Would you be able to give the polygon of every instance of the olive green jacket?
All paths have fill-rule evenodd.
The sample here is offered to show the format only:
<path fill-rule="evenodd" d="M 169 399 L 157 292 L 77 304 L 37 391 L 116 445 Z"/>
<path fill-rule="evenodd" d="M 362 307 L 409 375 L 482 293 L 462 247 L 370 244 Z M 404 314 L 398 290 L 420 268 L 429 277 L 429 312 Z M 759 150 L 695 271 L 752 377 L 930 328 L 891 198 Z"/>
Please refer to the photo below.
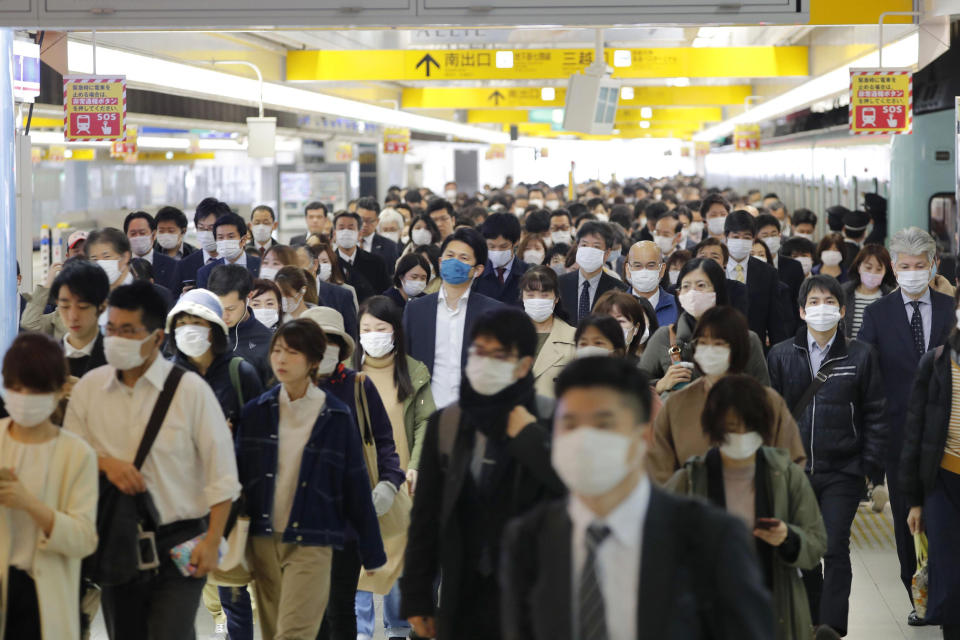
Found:
<path fill-rule="evenodd" d="M 411 451 L 408 469 L 418 470 L 428 418 L 437 410 L 435 405 L 430 384 L 430 374 L 425 364 L 407 355 L 406 359 L 410 377 L 414 390 L 412 394 L 405 399 L 403 408 L 404 422 L 408 445 Z"/>
<path fill-rule="evenodd" d="M 773 599 L 777 629 L 776 640 L 807 640 L 814 635 L 806 591 L 797 569 L 811 569 L 817 566 L 826 550 L 826 532 L 816 497 L 803 469 L 792 462 L 786 450 L 763 446 L 757 455 L 763 455 L 766 462 L 769 501 L 772 508 L 772 516 L 786 523 L 793 534 L 799 536 L 800 552 L 794 562 L 788 563 L 777 553 L 773 553 Z M 683 468 L 677 471 L 665 487 L 675 493 L 708 498 L 708 475 L 704 457 L 698 456 L 689 459 Z"/>

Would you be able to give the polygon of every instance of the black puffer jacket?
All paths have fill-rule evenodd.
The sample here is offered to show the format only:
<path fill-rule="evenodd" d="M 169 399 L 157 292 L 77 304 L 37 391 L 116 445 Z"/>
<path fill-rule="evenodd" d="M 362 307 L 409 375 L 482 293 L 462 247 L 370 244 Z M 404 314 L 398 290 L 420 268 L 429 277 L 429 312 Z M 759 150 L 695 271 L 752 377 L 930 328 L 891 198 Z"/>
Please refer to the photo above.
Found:
<path fill-rule="evenodd" d="M 927 352 L 921 359 L 908 406 L 907 416 L 904 428 L 900 467 L 900 482 L 908 507 L 923 506 L 925 498 L 933 489 L 939 468 L 945 452 L 953 396 L 952 383 L 951 350 L 948 345 Z"/>
<path fill-rule="evenodd" d="M 807 456 L 806 470 L 810 473 L 841 472 L 868 476 L 878 482 L 883 463 L 887 433 L 884 417 L 885 401 L 878 357 L 872 346 L 858 340 L 845 341 L 839 333 L 822 364 L 836 362 L 826 382 L 822 385 L 797 421 Z M 793 339 L 775 345 L 767 357 L 772 387 L 781 394 L 792 411 L 813 380 L 807 344 L 808 332 L 805 324 Z"/>
<path fill-rule="evenodd" d="M 253 365 L 228 351 L 214 359 L 203 378 L 210 385 L 214 392 L 227 420 L 233 425 L 238 424 L 241 409 L 245 403 L 257 398 L 262 394 L 263 390 L 259 375 Z M 242 402 L 238 396 L 230 376 L 230 361 L 236 357 L 241 360 L 238 371 L 240 386 L 243 395 Z M 182 353 L 178 351 L 174 361 L 188 370 L 199 374 L 195 366 Z"/>

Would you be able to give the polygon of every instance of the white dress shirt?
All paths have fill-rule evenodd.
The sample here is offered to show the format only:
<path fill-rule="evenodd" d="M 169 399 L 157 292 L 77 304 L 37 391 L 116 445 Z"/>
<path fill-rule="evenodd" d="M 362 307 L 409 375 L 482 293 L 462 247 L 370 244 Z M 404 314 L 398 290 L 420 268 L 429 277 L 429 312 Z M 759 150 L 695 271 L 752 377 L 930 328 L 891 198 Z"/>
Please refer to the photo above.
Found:
<path fill-rule="evenodd" d="M 151 249 L 148 253 L 142 256 L 135 256 L 133 257 L 138 257 L 145 260 L 151 264 L 152 265 L 154 261 L 154 249 Z"/>
<path fill-rule="evenodd" d="M 588 280 L 585 279 L 582 270 L 578 270 L 578 284 L 576 296 L 576 304 L 579 305 L 579 301 L 583 291 L 584 281 L 589 282 L 589 293 L 590 307 L 592 311 L 596 298 L 597 290 L 601 276 L 603 275 L 604 271 L 602 270 L 596 275 Z"/>
<path fill-rule="evenodd" d="M 660 288 L 659 286 L 655 289 L 654 294 L 647 298 L 652 307 L 656 310 L 660 297 Z"/>
<path fill-rule="evenodd" d="M 434 366 L 432 377 L 432 388 L 436 407 L 442 408 L 456 402 L 459 398 L 462 360 L 461 355 L 465 329 L 465 321 L 470 290 L 466 290 L 457 303 L 456 309 L 452 310 L 447 306 L 445 288 L 441 285 L 437 307 Z"/>
<path fill-rule="evenodd" d="M 372 233 L 368 236 L 361 238 L 361 248 L 366 251 L 372 253 L 373 247 L 372 245 L 375 234 L 376 233 Z"/>
<path fill-rule="evenodd" d="M 742 282 L 746 285 L 748 273 L 748 263 L 750 258 L 749 254 L 743 261 L 738 262 L 731 257 L 729 258 L 726 270 L 727 272 L 727 278 L 731 280 L 740 281 L 736 274 L 736 269 L 738 265 L 742 267 L 743 272 L 742 277 L 743 278 Z"/>
<path fill-rule="evenodd" d="M 145 482 L 160 516 L 160 525 L 205 516 L 213 505 L 238 498 L 240 491 L 233 442 L 223 412 L 211 387 L 197 373 L 189 372 L 183 376 L 155 441 L 141 469 Z M 73 389 L 64 422 L 64 428 L 84 438 L 99 455 L 133 462 L 148 421 L 173 364 L 158 356 L 131 389 L 118 378 L 118 371 L 110 365 L 104 365 L 86 374 Z"/>
<path fill-rule="evenodd" d="M 318 417 L 325 405 L 326 393 L 315 385 L 309 384 L 305 395 L 292 402 L 286 387 L 281 388 L 279 399 L 278 453 L 273 512 L 273 529 L 279 533 L 286 530 L 299 478 L 303 451 L 306 446 Z"/>
<path fill-rule="evenodd" d="M 835 341 L 839 331 L 835 332 L 833 336 L 822 349 L 812 334 L 808 331 L 807 335 L 808 341 L 808 351 L 810 359 L 812 374 L 815 376 L 820 369 Z"/>
<path fill-rule="evenodd" d="M 357 250 L 356 249 L 351 257 L 343 253 L 343 250 L 338 248 L 338 254 L 341 260 L 345 261 L 351 265 L 353 265 L 355 258 L 357 254 Z"/>
<path fill-rule="evenodd" d="M 591 524 L 602 523 L 609 527 L 612 533 L 598 547 L 595 565 L 604 602 L 608 640 L 634 640 L 638 637 L 637 620 L 642 554 L 642 536 L 651 496 L 651 483 L 647 476 L 643 475 L 632 493 L 613 511 L 604 519 L 600 518 L 574 495 L 569 498 L 568 511 L 572 523 L 573 625 L 574 630 L 579 629 L 578 594 L 581 574 L 587 557 L 586 540 L 586 530 Z"/>
<path fill-rule="evenodd" d="M 96 335 L 84 346 L 78 349 L 71 345 L 68 340 L 68 335 L 65 334 L 62 340 L 62 342 L 66 358 L 70 359 L 91 356 L 97 337 Z"/>
<path fill-rule="evenodd" d="M 923 296 L 918 300 L 920 303 L 919 307 L 921 315 L 923 330 L 924 334 L 925 348 L 929 349 L 931 339 L 932 325 L 932 298 L 929 286 Z M 909 328 L 913 313 L 913 301 L 901 288 L 901 294 L 903 302 L 906 308 L 906 316 Z"/>

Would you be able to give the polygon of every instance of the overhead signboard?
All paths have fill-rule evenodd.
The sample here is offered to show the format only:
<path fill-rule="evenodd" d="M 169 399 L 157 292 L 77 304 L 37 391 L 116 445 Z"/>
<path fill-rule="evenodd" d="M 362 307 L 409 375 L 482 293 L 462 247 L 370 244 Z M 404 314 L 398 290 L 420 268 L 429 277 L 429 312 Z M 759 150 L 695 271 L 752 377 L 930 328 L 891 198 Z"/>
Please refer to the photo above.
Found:
<path fill-rule="evenodd" d="M 850 69 L 849 125 L 851 134 L 858 135 L 885 134 L 908 134 L 912 132 L 913 78 L 911 71 L 899 69 L 895 70 L 874 69 Z"/>
<path fill-rule="evenodd" d="M 745 151 L 758 150 L 760 146 L 761 132 L 758 124 L 739 124 L 735 125 L 734 136 L 734 145 L 737 150 Z"/>
<path fill-rule="evenodd" d="M 123 140 L 126 135 L 126 76 L 65 75 L 63 80 L 64 126 L 64 138 L 68 141 L 110 141 Z"/>
<path fill-rule="evenodd" d="M 407 109 L 507 109 L 553 107 L 562 108 L 565 104 L 566 88 L 542 87 L 504 88 L 427 88 L 403 89 L 401 107 Z M 689 86 L 685 87 L 647 86 L 633 87 L 633 98 L 620 97 L 619 108 L 638 107 L 701 106 L 743 105 L 746 98 L 752 94 L 750 85 L 722 85 L 718 86 Z"/>
<path fill-rule="evenodd" d="M 286 55 L 287 81 L 413 81 L 565 79 L 589 66 L 593 61 L 595 53 L 592 49 L 463 49 L 457 50 L 322 50 L 292 51 Z M 700 78 L 808 76 L 808 48 L 803 46 L 775 47 L 690 47 L 623 49 L 605 49 L 605 60 L 613 69 L 613 78 Z"/>
<path fill-rule="evenodd" d="M 406 154 L 409 150 L 411 135 L 410 129 L 406 128 L 390 127 L 385 127 L 383 135 L 383 152 L 387 154 Z"/>

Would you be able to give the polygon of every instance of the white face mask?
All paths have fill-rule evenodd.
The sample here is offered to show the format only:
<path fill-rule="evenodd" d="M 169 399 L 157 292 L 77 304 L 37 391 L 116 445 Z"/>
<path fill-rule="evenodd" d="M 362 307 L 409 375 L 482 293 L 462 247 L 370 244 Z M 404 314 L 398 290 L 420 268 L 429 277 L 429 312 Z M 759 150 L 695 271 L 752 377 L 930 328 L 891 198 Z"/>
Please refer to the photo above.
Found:
<path fill-rule="evenodd" d="M 132 251 L 139 257 L 141 257 L 147 254 L 152 250 L 153 244 L 150 236 L 136 236 L 129 239 Z"/>
<path fill-rule="evenodd" d="M 540 199 L 531 199 L 528 201 L 530 205 L 537 207 L 539 209 L 543 208 L 544 204 L 544 201 Z"/>
<path fill-rule="evenodd" d="M 336 231 L 335 236 L 338 247 L 350 250 L 357 246 L 359 234 L 356 230 L 348 229 L 341 229 Z"/>
<path fill-rule="evenodd" d="M 241 254 L 243 250 L 239 239 L 227 239 L 223 240 L 216 240 L 216 246 L 218 255 L 226 260 L 231 261 L 237 259 Z"/>
<path fill-rule="evenodd" d="M 117 336 L 108 336 L 104 338 L 104 353 L 108 364 L 118 370 L 123 371 L 133 369 L 142 365 L 147 358 L 141 353 L 141 347 L 154 337 L 152 333 L 142 340 L 129 339 Z"/>
<path fill-rule="evenodd" d="M 517 216 L 519 217 L 523 215 L 525 211 L 525 207 L 514 207 L 513 213 Z"/>
<path fill-rule="evenodd" d="M 727 457 L 734 460 L 743 460 L 748 458 L 755 454 L 763 444 L 763 439 L 761 435 L 755 431 L 746 433 L 727 433 L 724 443 L 720 445 L 719 450 Z"/>
<path fill-rule="evenodd" d="M 575 357 L 577 359 L 600 356 L 608 357 L 613 354 L 613 350 L 598 346 L 584 346 L 576 348 Z"/>
<path fill-rule="evenodd" d="M 805 275 L 809 275 L 812 269 L 812 258 L 808 256 L 799 256 L 794 258 L 800 263 L 802 268 Z"/>
<path fill-rule="evenodd" d="M 509 250 L 492 250 L 488 252 L 488 258 L 495 269 L 505 267 L 513 258 L 513 252 Z"/>
<path fill-rule="evenodd" d="M 360 334 L 360 342 L 365 353 L 374 358 L 379 358 L 385 356 L 393 350 L 394 346 L 394 336 L 393 332 L 369 332 Z"/>
<path fill-rule="evenodd" d="M 560 200 L 546 200 L 545 203 L 545 207 L 549 210 L 554 211 L 560 208 Z"/>
<path fill-rule="evenodd" d="M 252 309 L 255 319 L 268 328 L 274 327 L 279 322 L 279 310 L 272 308 Z"/>
<path fill-rule="evenodd" d="M 660 250 L 665 256 L 669 254 L 673 250 L 674 246 L 673 237 L 655 236 L 654 241 L 657 246 Z"/>
<path fill-rule="evenodd" d="M 318 268 L 318 277 L 319 281 L 328 282 L 332 274 L 332 263 L 319 263 Z"/>
<path fill-rule="evenodd" d="M 931 278 L 929 269 L 920 271 L 901 271 L 897 272 L 897 280 L 899 285 L 904 292 L 910 295 L 917 295 L 923 292 L 928 285 Z"/>
<path fill-rule="evenodd" d="M 729 347 L 716 345 L 698 345 L 695 350 L 694 356 L 694 360 L 700 368 L 706 375 L 717 376 L 725 374 L 729 368 L 731 352 Z"/>
<path fill-rule="evenodd" d="M 168 250 L 174 249 L 178 246 L 180 239 L 180 235 L 174 233 L 170 234 L 164 233 L 159 233 L 157 236 L 157 242 L 163 249 Z"/>
<path fill-rule="evenodd" d="M 197 234 L 198 242 L 207 253 L 217 253 L 217 243 L 213 231 L 198 231 Z"/>
<path fill-rule="evenodd" d="M 762 239 L 772 254 L 776 256 L 780 249 L 781 245 L 781 236 L 770 236 Z"/>
<path fill-rule="evenodd" d="M 843 259 L 843 255 L 840 251 L 834 250 L 826 250 L 821 253 L 820 259 L 823 265 L 832 267 L 840 265 Z"/>
<path fill-rule="evenodd" d="M 280 269 L 273 267 L 260 267 L 259 278 L 267 280 L 273 281 Z"/>
<path fill-rule="evenodd" d="M 682 308 L 694 317 L 699 318 L 706 311 L 716 305 L 716 292 L 704 292 L 691 289 L 679 296 L 678 299 Z"/>
<path fill-rule="evenodd" d="M 596 216 L 597 216 L 597 220 L 601 222 L 608 222 L 609 218 L 608 214 L 604 213 L 597 213 Z"/>
<path fill-rule="evenodd" d="M 506 361 L 479 355 L 470 354 L 464 372 L 472 388 L 478 393 L 485 396 L 492 396 L 502 391 L 515 382 L 515 373 L 517 366 L 516 362 Z"/>
<path fill-rule="evenodd" d="M 36 394 L 26 394 L 3 388 L 2 395 L 6 409 L 12 420 L 21 427 L 30 428 L 38 426 L 46 421 L 54 413 L 58 403 L 56 394 L 52 393 Z"/>
<path fill-rule="evenodd" d="M 533 265 L 537 265 L 541 264 L 545 256 L 545 253 L 541 251 L 531 250 L 526 250 L 523 255 L 523 261 L 528 264 Z"/>
<path fill-rule="evenodd" d="M 177 348 L 187 356 L 193 358 L 203 355 L 211 346 L 210 332 L 211 328 L 194 325 L 186 325 L 175 328 L 175 340 Z"/>
<path fill-rule="evenodd" d="M 809 328 L 814 330 L 823 332 L 828 331 L 837 326 L 841 318 L 840 308 L 835 305 L 822 304 L 805 308 L 805 321 Z"/>
<path fill-rule="evenodd" d="M 568 231 L 560 230 L 551 232 L 551 239 L 554 244 L 570 244 L 572 241 L 572 234 Z"/>
<path fill-rule="evenodd" d="M 603 265 L 605 252 L 599 249 L 588 247 L 578 247 L 576 255 L 576 262 L 584 272 L 591 273 L 600 269 Z"/>
<path fill-rule="evenodd" d="M 695 221 L 690 223 L 688 227 L 689 237 L 690 240 L 695 243 L 699 243 L 702 239 L 703 232 L 704 228 L 704 223 Z"/>
<path fill-rule="evenodd" d="M 753 245 L 753 240 L 747 239 L 730 238 L 726 242 L 731 258 L 738 262 L 742 261 L 749 256 Z"/>
<path fill-rule="evenodd" d="M 632 470 L 636 468 L 646 453 L 646 443 L 641 440 L 637 443 L 634 461 L 629 458 L 631 445 L 634 440 L 622 434 L 586 426 L 582 426 L 555 436 L 551 452 L 551 462 L 558 475 L 572 492 L 587 496 L 597 496 L 607 493 L 622 482 Z"/>
<path fill-rule="evenodd" d="M 272 232 L 272 225 L 261 224 L 251 226 L 251 229 L 254 241 L 259 244 L 266 244 L 270 240 Z"/>
<path fill-rule="evenodd" d="M 121 278 L 121 273 L 119 267 L 119 260 L 97 260 L 96 264 L 102 268 L 108 277 L 108 281 L 112 284 L 116 283 Z"/>
<path fill-rule="evenodd" d="M 450 190 L 445 190 L 444 195 L 447 200 L 455 200 L 457 197 L 457 191 L 452 189 L 448 189 Z"/>
<path fill-rule="evenodd" d="M 644 293 L 652 292 L 658 288 L 660 279 L 660 274 L 659 270 L 640 269 L 630 271 L 630 280 L 632 285 L 637 292 Z"/>
<path fill-rule="evenodd" d="M 726 216 L 714 217 L 706 220 L 707 228 L 711 235 L 718 236 L 723 234 Z"/>
<path fill-rule="evenodd" d="M 423 228 L 413 229 L 411 233 L 411 239 L 415 246 L 420 246 L 430 244 L 433 236 L 429 229 Z"/>
<path fill-rule="evenodd" d="M 884 274 L 878 273 L 871 273 L 861 270 L 860 273 L 861 282 L 867 289 L 876 289 L 880 287 L 884 278 Z"/>
<path fill-rule="evenodd" d="M 318 374 L 322 376 L 328 376 L 334 372 L 339 362 L 339 355 L 340 349 L 339 345 L 335 344 L 331 343 L 327 345 L 325 352 L 320 364 L 318 366 Z"/>
<path fill-rule="evenodd" d="M 524 309 L 528 316 L 536 323 L 542 323 L 553 314 L 556 302 L 555 299 L 533 298 L 523 300 Z"/>
<path fill-rule="evenodd" d="M 621 258 L 621 252 L 620 248 L 615 250 L 611 250 L 608 257 L 607 262 L 612 265 L 616 265 L 617 261 Z"/>
<path fill-rule="evenodd" d="M 402 281 L 403 290 L 406 295 L 412 298 L 420 295 L 424 290 L 427 282 L 419 280 L 411 280 L 407 279 Z"/>
<path fill-rule="evenodd" d="M 288 297 L 282 297 L 282 309 L 285 314 L 291 314 L 299 307 L 301 302 L 303 298 L 303 294 L 302 294 L 296 298 Z"/>
<path fill-rule="evenodd" d="M 680 270 L 669 270 L 668 275 L 671 285 L 676 285 L 679 279 Z"/>
<path fill-rule="evenodd" d="M 384 232 L 379 234 L 395 243 L 399 243 L 400 239 L 400 232 Z"/>

